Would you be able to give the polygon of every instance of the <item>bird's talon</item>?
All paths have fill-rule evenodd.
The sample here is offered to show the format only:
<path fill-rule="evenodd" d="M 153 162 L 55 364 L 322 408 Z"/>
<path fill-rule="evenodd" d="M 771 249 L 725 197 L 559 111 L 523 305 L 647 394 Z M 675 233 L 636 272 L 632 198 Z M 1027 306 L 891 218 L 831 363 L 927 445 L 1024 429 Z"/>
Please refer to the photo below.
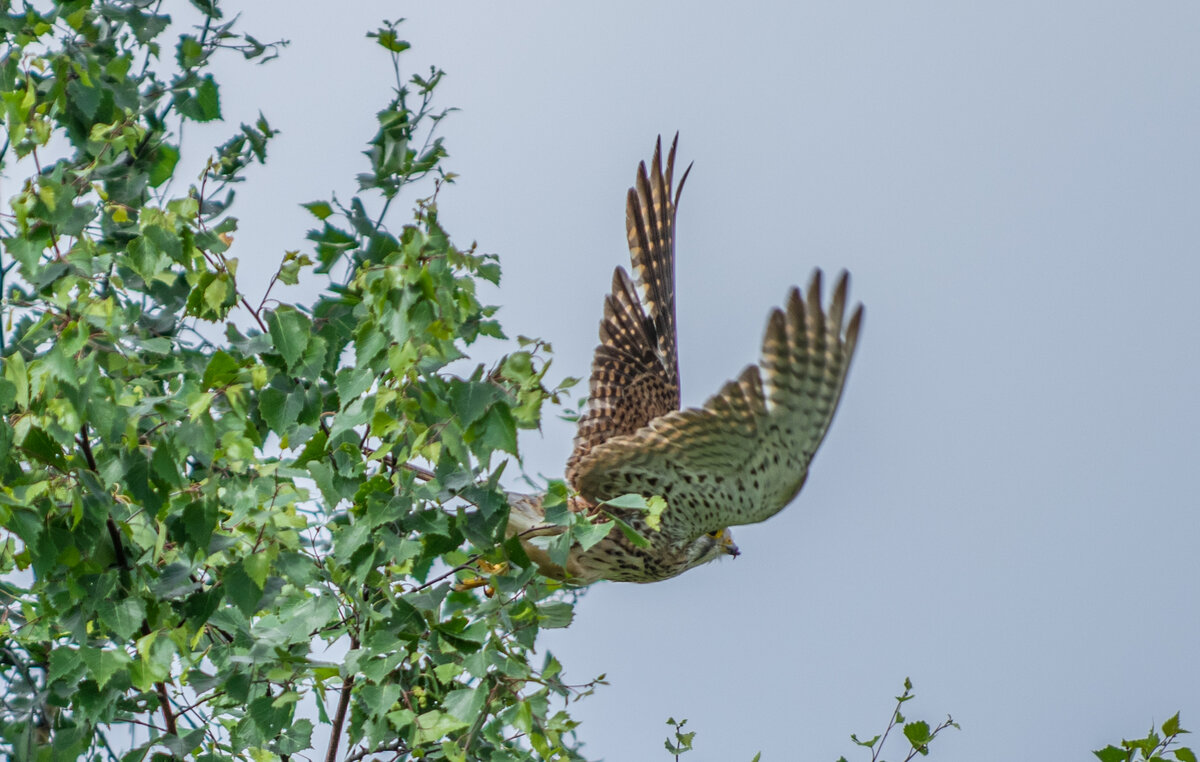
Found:
<path fill-rule="evenodd" d="M 453 585 L 452 588 L 455 592 L 462 592 L 486 586 L 490 587 L 488 579 L 484 577 L 474 577 L 469 579 L 463 580 Z"/>
<path fill-rule="evenodd" d="M 460 592 L 485 587 L 485 595 L 490 598 L 495 595 L 496 589 L 489 581 L 488 576 L 502 574 L 508 570 L 508 562 L 493 564 L 480 558 L 475 563 L 485 576 L 478 576 L 459 581 L 451 587 L 456 592 Z"/>

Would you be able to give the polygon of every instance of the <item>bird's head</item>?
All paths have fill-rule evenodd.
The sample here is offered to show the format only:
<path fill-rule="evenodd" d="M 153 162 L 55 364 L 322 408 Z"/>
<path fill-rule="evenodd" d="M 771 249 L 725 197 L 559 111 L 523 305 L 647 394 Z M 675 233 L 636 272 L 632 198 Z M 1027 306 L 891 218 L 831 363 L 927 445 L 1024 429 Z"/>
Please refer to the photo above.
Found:
<path fill-rule="evenodd" d="M 704 534 L 692 541 L 688 548 L 688 554 L 689 568 L 713 561 L 725 554 L 736 558 L 740 553 L 729 529 L 723 529 Z"/>

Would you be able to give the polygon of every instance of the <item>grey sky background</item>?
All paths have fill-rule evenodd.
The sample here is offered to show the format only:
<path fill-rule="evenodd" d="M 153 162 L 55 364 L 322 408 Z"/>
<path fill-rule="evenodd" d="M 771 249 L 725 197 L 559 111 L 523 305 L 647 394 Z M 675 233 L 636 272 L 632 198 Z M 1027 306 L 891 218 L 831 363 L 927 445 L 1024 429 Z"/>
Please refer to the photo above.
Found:
<path fill-rule="evenodd" d="M 698 734 L 692 760 L 864 759 L 847 738 L 881 731 L 905 675 L 917 686 L 908 714 L 935 721 L 950 711 L 964 728 L 938 741 L 932 758 L 949 760 L 1078 759 L 1182 710 L 1184 725 L 1200 726 L 1200 521 L 1196 488 L 1200 447 L 1200 300 L 1200 5 L 1180 2 L 832 3 L 653 3 L 271 2 L 246 4 L 241 25 L 261 39 L 290 38 L 282 59 L 263 67 L 225 66 L 222 111 L 235 124 L 263 112 L 283 133 L 271 147 L 271 163 L 240 190 L 236 246 L 243 285 L 268 278 L 285 249 L 303 249 L 312 218 L 297 205 L 335 193 L 347 200 L 392 78 L 386 56 L 362 36 L 382 19 L 404 15 L 408 73 L 437 64 L 449 73 L 439 103 L 463 109 L 443 123 L 456 183 L 440 195 L 441 218 L 458 242 L 501 255 L 503 287 L 489 294 L 508 330 L 552 341 L 557 375 L 586 376 L 612 267 L 627 263 L 623 200 L 638 161 L 650 157 L 655 136 L 680 131 L 680 159 L 695 162 L 678 216 L 678 311 L 684 404 L 697 405 L 757 356 L 766 314 L 815 268 L 852 271 L 852 296 L 868 306 L 864 334 L 839 413 L 798 500 L 769 523 L 735 530 L 743 556 L 649 586 L 601 583 L 587 593 L 572 627 L 543 638 L 576 683 L 606 672 L 611 685 L 571 708 L 591 758 L 662 759 L 667 716 L 684 717 Z M 522 439 L 526 472 L 560 477 L 574 430 L 548 419 L 543 432 Z"/>

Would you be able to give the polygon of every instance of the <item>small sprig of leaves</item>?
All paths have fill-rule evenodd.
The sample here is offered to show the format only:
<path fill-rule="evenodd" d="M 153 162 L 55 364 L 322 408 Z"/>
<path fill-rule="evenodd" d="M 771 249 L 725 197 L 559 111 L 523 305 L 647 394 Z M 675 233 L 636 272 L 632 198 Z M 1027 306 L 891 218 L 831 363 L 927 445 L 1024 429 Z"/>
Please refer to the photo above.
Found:
<path fill-rule="evenodd" d="M 584 513 L 570 510 L 569 503 L 569 492 L 564 482 L 557 480 L 551 480 L 543 503 L 546 524 L 565 528 L 563 532 L 556 537 L 547 548 L 551 561 L 564 569 L 572 546 L 576 544 L 584 551 L 588 550 L 606 537 L 614 526 L 612 521 L 596 523 Z"/>
<path fill-rule="evenodd" d="M 696 731 L 683 732 L 683 728 L 687 723 L 688 719 L 676 720 L 672 717 L 667 720 L 667 725 L 671 726 L 674 740 L 669 736 L 664 742 L 665 748 L 678 760 L 680 755 L 693 750 L 693 741 Z"/>
<path fill-rule="evenodd" d="M 948 715 L 946 719 L 932 728 L 928 722 L 918 720 L 909 722 L 901 711 L 902 705 L 915 698 L 910 678 L 905 678 L 903 693 L 895 698 L 897 702 L 884 732 L 869 739 L 861 739 L 855 734 L 851 734 L 851 741 L 859 746 L 871 750 L 870 762 L 886 762 L 881 756 L 891 731 L 898 726 L 902 726 L 902 732 L 910 745 L 903 760 L 908 762 L 918 755 L 928 756 L 930 744 L 942 731 L 950 727 L 960 729 L 958 724 Z M 840 757 L 838 762 L 847 762 L 846 757 Z"/>
<path fill-rule="evenodd" d="M 1173 759 L 1177 762 L 1197 762 L 1197 755 L 1191 748 L 1178 745 L 1178 736 L 1191 732 L 1181 727 L 1179 712 L 1161 724 L 1161 735 L 1152 727 L 1145 737 L 1132 740 L 1122 740 L 1119 746 L 1109 745 L 1092 753 L 1102 762 L 1136 762 L 1140 760 L 1151 762 L 1166 762 Z"/>
<path fill-rule="evenodd" d="M 664 742 L 666 750 L 674 756 L 676 762 L 678 762 L 680 755 L 693 750 L 693 741 L 696 731 L 683 732 L 683 728 L 687 723 L 688 719 L 676 720 L 672 717 L 665 723 L 673 727 L 673 739 L 669 736 Z M 755 754 L 751 762 L 760 762 L 761 752 Z"/>
<path fill-rule="evenodd" d="M 650 548 L 650 541 L 628 522 L 616 513 L 606 509 L 613 508 L 622 511 L 636 511 L 644 513 L 643 521 L 652 531 L 661 530 L 661 517 L 667 506 L 665 498 L 658 496 L 646 497 L 636 493 L 627 493 L 600 503 L 600 507 L 631 543 L 640 548 Z"/>

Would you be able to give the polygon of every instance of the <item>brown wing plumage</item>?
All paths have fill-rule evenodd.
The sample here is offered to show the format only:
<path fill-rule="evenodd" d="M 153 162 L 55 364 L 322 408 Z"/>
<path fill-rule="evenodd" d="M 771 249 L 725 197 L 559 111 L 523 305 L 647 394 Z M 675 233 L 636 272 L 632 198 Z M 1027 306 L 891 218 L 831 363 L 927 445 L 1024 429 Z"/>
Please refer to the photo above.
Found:
<path fill-rule="evenodd" d="M 663 168 L 659 138 L 649 172 L 644 162 L 639 165 L 635 187 L 630 189 L 627 199 L 627 235 L 636 282 L 623 267 L 614 271 L 611 293 L 606 298 L 590 379 L 588 409 L 580 420 L 573 453 L 567 463 L 566 478 L 574 485 L 578 464 L 596 447 L 615 437 L 634 433 L 654 419 L 679 408 L 679 390 L 674 297 L 674 226 L 676 209 L 687 171 L 672 195 L 675 146 L 673 142 Z"/>
<path fill-rule="evenodd" d="M 662 517 L 662 531 L 668 539 L 687 540 L 728 526 L 762 522 L 793 500 L 807 476 L 808 465 L 828 429 L 837 406 L 856 345 L 862 318 L 861 305 L 845 323 L 848 276 L 844 272 L 836 285 L 828 312 L 822 310 L 820 273 L 815 272 L 806 298 L 794 288 L 784 309 L 775 309 L 768 320 L 760 366 L 750 366 L 701 407 L 672 412 L 657 418 L 638 431 L 609 439 L 590 450 L 574 467 L 574 488 L 595 501 L 631 492 L 665 496 L 668 506 Z"/>

